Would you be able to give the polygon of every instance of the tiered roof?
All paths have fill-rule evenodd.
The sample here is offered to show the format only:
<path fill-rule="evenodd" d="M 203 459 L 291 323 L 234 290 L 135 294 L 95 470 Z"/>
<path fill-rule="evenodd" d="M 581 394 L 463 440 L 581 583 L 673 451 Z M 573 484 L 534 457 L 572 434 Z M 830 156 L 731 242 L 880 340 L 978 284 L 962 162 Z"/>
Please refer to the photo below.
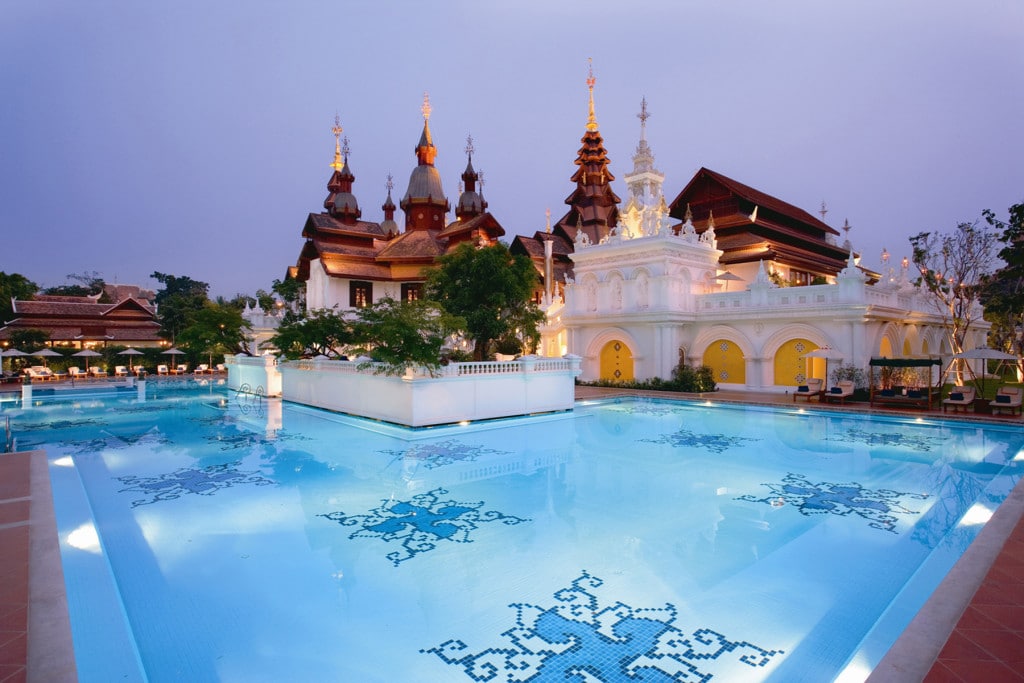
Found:
<path fill-rule="evenodd" d="M 158 334 L 160 326 L 156 319 L 156 308 L 148 302 L 130 297 L 116 303 L 98 303 L 98 296 L 88 297 L 37 295 L 33 300 L 12 300 L 14 317 L 0 331 L 0 339 L 9 339 L 13 330 L 36 329 L 46 331 L 52 341 L 63 342 L 84 342 L 93 341 L 123 344 L 155 345 L 160 341 Z"/>

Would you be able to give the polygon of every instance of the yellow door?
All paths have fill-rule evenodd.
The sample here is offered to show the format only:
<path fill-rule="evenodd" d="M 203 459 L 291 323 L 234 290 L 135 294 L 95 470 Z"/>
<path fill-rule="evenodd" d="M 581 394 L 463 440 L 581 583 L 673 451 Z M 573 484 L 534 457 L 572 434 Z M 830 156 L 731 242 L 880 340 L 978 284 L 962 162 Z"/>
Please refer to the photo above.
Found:
<path fill-rule="evenodd" d="M 625 381 L 632 381 L 634 377 L 633 360 L 631 352 L 624 343 L 614 340 L 606 344 L 602 349 L 600 355 L 600 379 L 604 380 Z"/>

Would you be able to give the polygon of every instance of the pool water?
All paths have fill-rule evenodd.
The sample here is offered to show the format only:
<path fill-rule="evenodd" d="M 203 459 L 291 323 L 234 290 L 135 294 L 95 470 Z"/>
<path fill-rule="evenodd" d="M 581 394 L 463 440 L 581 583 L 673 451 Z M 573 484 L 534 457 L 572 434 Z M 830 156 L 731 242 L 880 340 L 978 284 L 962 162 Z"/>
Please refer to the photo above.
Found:
<path fill-rule="evenodd" d="M 3 403 L 20 449 L 45 448 L 49 458 L 79 676 L 82 681 L 565 681 L 737 681 L 863 680 L 1020 477 L 1024 435 L 1018 427 L 821 412 L 644 400 L 584 402 L 571 413 L 414 431 L 275 401 L 236 395 L 217 383 L 151 382 L 148 390 Z"/>

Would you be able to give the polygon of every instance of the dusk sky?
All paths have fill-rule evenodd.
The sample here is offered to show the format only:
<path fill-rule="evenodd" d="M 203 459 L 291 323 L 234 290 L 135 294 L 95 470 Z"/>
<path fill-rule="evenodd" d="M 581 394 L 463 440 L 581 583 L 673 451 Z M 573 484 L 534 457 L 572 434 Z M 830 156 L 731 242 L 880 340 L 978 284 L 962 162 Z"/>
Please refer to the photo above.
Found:
<path fill-rule="evenodd" d="M 335 143 L 330 130 L 337 113 L 350 144 L 355 193 L 366 221 L 382 221 L 386 176 L 393 173 L 395 203 L 405 193 L 422 125 L 420 107 L 425 90 L 431 95 L 431 126 L 446 194 L 455 205 L 467 134 L 474 136 L 474 167 L 485 172 L 484 196 L 508 239 L 543 229 L 547 207 L 555 220 L 563 214 L 587 117 L 587 58 L 593 58 L 596 113 L 620 197 L 638 138 L 640 98 L 648 101 L 647 135 L 670 202 L 702 165 L 814 213 L 827 202 L 826 222 L 839 229 L 848 218 L 851 240 L 867 266 L 878 268 L 883 246 L 898 260 L 909 253 L 908 237 L 922 231 L 947 231 L 990 208 L 1003 218 L 1009 205 L 1024 202 L 1024 2 L 1017 0 L 858 2 L 731 0 L 722 1 L 310 2 L 271 3 L 2 0 L 0 15 L 0 270 L 21 273 L 42 286 L 65 284 L 65 275 L 95 270 L 108 281 L 156 287 L 153 270 L 210 282 L 210 294 L 229 296 L 268 288 L 298 259 L 306 214 L 322 210 Z"/>

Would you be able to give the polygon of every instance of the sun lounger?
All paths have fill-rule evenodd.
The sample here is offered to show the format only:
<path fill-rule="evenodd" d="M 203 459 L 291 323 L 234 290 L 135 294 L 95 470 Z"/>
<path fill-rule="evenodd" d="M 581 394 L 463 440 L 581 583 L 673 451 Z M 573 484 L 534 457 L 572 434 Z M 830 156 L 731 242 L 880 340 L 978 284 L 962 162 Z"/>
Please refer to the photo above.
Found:
<path fill-rule="evenodd" d="M 44 366 L 31 366 L 25 370 L 25 374 L 34 382 L 53 381 L 57 379 L 53 372 Z"/>
<path fill-rule="evenodd" d="M 175 375 L 182 374 L 187 374 L 188 368 L 188 364 L 179 364 L 174 368 L 172 368 L 170 372 Z"/>
<path fill-rule="evenodd" d="M 169 375 L 169 370 L 167 364 L 159 364 L 157 367 L 157 372 L 158 376 L 161 375 Z"/>
<path fill-rule="evenodd" d="M 84 379 L 88 377 L 88 373 L 82 370 L 78 367 L 68 367 L 68 375 L 73 379 Z"/>
<path fill-rule="evenodd" d="M 225 364 L 221 363 L 217 363 L 219 364 L 216 364 L 215 371 L 218 373 L 225 373 L 227 372 Z"/>
<path fill-rule="evenodd" d="M 114 377 L 127 377 L 129 373 L 126 366 L 115 366 L 115 370 Z"/>
<path fill-rule="evenodd" d="M 102 368 L 93 366 L 95 367 L 90 368 L 89 371 L 90 376 L 98 378 L 106 378 L 109 376 L 107 371 Z"/>
<path fill-rule="evenodd" d="M 138 377 L 143 376 L 146 372 L 145 366 L 137 365 L 132 368 L 133 373 Z"/>
<path fill-rule="evenodd" d="M 969 407 L 973 407 L 973 403 L 976 395 L 975 388 L 971 386 L 955 386 L 951 391 L 949 397 L 942 401 L 943 412 L 946 412 L 951 406 L 956 413 L 962 408 L 966 413 Z"/>
<path fill-rule="evenodd" d="M 797 398 L 806 399 L 809 403 L 812 398 L 817 398 L 820 403 L 822 391 L 823 380 L 819 378 L 811 378 L 807 380 L 807 384 L 798 386 L 793 395 L 793 402 L 796 402 Z"/>
<path fill-rule="evenodd" d="M 999 387 L 993 401 L 989 404 L 992 414 L 1002 414 L 1008 410 L 1010 415 L 1021 414 L 1022 410 L 1022 396 L 1024 396 L 1024 390 L 1020 387 Z"/>
<path fill-rule="evenodd" d="M 209 368 L 208 364 L 199 364 L 194 371 L 194 375 L 209 374 L 213 374 L 213 370 Z"/>
<path fill-rule="evenodd" d="M 854 382 L 847 380 L 839 382 L 827 392 L 822 394 L 822 399 L 830 403 L 836 401 L 845 405 L 845 400 L 854 394 Z"/>

